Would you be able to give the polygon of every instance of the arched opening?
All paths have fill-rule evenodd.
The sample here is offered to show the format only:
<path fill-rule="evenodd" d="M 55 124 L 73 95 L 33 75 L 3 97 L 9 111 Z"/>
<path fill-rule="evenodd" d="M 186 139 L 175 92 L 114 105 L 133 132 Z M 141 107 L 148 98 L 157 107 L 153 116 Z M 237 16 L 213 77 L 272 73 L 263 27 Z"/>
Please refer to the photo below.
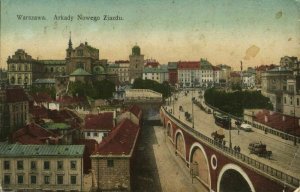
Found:
<path fill-rule="evenodd" d="M 179 155 L 185 160 L 185 143 L 182 132 L 178 131 L 176 134 L 176 150 Z"/>
<path fill-rule="evenodd" d="M 170 122 L 168 122 L 167 125 L 167 135 L 172 138 L 173 138 L 173 130 L 172 126 Z"/>
<path fill-rule="evenodd" d="M 241 168 L 236 165 L 232 164 L 227 164 L 229 165 L 224 166 L 221 171 L 218 178 L 218 192 L 255 192 L 254 186 L 253 185 L 251 181 L 247 175 Z"/>
<path fill-rule="evenodd" d="M 191 173 L 195 176 L 206 186 L 210 189 L 211 187 L 210 173 L 209 166 L 209 162 L 206 154 L 203 147 L 198 143 L 194 143 L 191 148 L 190 155 L 190 167 Z"/>

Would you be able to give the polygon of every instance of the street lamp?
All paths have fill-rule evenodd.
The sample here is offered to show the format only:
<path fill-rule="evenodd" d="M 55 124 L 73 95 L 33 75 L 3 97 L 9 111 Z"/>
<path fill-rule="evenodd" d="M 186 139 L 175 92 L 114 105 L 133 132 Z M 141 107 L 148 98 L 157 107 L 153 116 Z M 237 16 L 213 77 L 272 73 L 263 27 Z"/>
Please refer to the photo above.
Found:
<path fill-rule="evenodd" d="M 194 116 L 193 103 L 193 89 L 192 92 L 192 126 L 194 130 Z"/>

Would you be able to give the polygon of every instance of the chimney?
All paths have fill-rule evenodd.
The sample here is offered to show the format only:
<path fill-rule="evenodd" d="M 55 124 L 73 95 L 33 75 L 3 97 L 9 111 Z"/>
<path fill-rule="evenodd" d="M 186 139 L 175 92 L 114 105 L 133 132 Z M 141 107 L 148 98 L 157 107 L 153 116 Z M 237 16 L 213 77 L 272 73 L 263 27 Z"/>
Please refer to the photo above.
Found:
<path fill-rule="evenodd" d="M 268 119 L 267 115 L 265 115 L 264 120 L 267 124 L 268 121 Z"/>
<path fill-rule="evenodd" d="M 283 114 L 282 119 L 282 121 L 285 122 L 286 120 L 286 118 Z"/>

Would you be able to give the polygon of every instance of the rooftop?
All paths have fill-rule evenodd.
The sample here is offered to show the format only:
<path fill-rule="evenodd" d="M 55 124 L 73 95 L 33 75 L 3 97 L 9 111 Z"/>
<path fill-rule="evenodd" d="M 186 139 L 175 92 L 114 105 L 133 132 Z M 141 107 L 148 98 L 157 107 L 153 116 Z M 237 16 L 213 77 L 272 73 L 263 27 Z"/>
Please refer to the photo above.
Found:
<path fill-rule="evenodd" d="M 113 127 L 114 126 L 113 123 L 114 119 L 113 118 L 113 112 L 106 112 L 104 113 L 100 113 L 96 115 L 92 114 L 90 114 L 86 115 L 85 120 L 85 129 L 102 130 L 108 130 L 110 131 Z"/>
<path fill-rule="evenodd" d="M 178 64 L 178 69 L 199 69 L 200 67 L 200 62 L 198 61 L 179 61 Z"/>
<path fill-rule="evenodd" d="M 140 127 L 132 122 L 131 120 L 127 119 L 125 119 L 115 128 L 112 131 L 107 137 L 103 139 L 94 155 L 98 154 L 99 155 L 131 155 L 132 150 L 134 149 L 136 140 L 138 136 Z"/>
<path fill-rule="evenodd" d="M 10 144 L 3 144 L 1 145 L 0 146 L 0 156 L 3 157 L 26 157 L 47 156 L 76 156 L 80 157 L 83 156 L 84 150 L 84 145 L 30 145 Z"/>
<path fill-rule="evenodd" d="M 22 88 L 9 88 L 5 90 L 6 92 L 7 101 L 8 103 L 12 103 L 19 102 L 28 101 L 28 98 L 25 92 Z"/>

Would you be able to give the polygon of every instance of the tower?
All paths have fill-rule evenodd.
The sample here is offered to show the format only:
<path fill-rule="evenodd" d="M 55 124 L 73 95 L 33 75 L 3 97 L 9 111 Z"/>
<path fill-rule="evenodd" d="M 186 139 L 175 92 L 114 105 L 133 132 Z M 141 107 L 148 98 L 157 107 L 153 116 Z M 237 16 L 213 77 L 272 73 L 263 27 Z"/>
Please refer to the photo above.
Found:
<path fill-rule="evenodd" d="M 71 37 L 71 31 L 70 34 L 68 45 L 68 48 L 66 50 L 66 58 L 70 58 L 71 56 L 72 50 L 73 52 Z"/>
<path fill-rule="evenodd" d="M 129 76 L 131 83 L 134 79 L 138 78 L 142 78 L 142 75 L 144 67 L 144 55 L 141 55 L 141 50 L 139 46 L 135 45 L 132 49 L 132 53 L 129 57 L 130 61 L 129 72 Z"/>

